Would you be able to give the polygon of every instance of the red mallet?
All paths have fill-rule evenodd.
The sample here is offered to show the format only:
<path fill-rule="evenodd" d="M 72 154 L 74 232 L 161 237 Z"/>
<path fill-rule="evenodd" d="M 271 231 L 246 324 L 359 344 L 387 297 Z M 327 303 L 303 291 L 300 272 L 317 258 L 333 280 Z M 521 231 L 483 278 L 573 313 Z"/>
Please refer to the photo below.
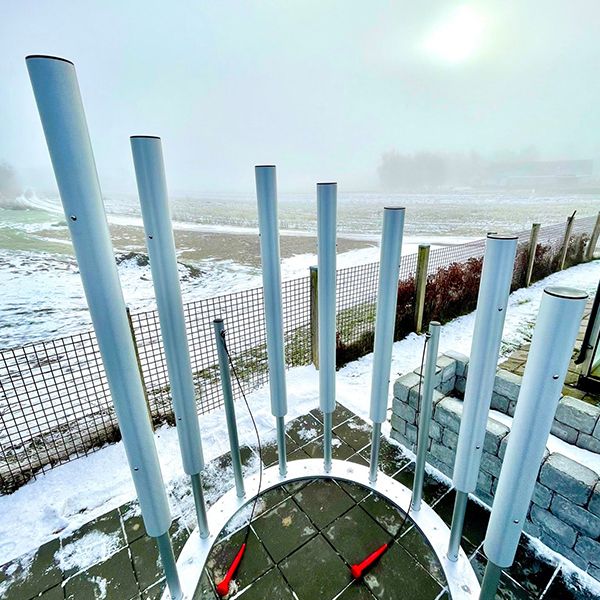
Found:
<path fill-rule="evenodd" d="M 216 586 L 216 590 L 220 597 L 225 597 L 229 592 L 229 586 L 232 579 L 240 563 L 246 548 L 246 543 L 243 543 L 240 548 L 232 563 L 227 572 L 223 580 Z"/>
<path fill-rule="evenodd" d="M 388 547 L 388 543 L 385 543 L 375 551 L 365 558 L 361 563 L 352 565 L 350 568 L 351 574 L 354 579 L 360 579 L 363 575 L 378 558 L 386 551 Z"/>

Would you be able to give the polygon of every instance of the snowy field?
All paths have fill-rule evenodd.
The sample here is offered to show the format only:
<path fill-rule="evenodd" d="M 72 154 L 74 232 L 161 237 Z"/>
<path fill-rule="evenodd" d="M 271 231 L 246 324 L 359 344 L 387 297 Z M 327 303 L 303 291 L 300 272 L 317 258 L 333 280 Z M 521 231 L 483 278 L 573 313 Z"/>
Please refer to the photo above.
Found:
<path fill-rule="evenodd" d="M 511 233 L 530 228 L 531 223 L 564 223 L 565 217 L 577 209 L 577 221 L 597 213 L 597 199 L 592 195 L 537 194 L 530 191 L 459 191 L 455 193 L 403 194 L 348 192 L 340 184 L 337 219 L 338 245 L 338 269 L 378 261 L 383 206 L 406 206 L 403 255 L 414 253 L 421 242 L 435 247 L 460 244 L 484 237 L 488 230 Z M 11 348 L 35 341 L 42 341 L 90 329 L 91 323 L 62 207 L 56 194 L 30 191 L 16 198 L 0 197 L 0 286 L 3 291 L 3 301 L 0 305 L 0 348 Z M 253 190 L 246 193 L 198 194 L 171 197 L 171 206 L 184 300 L 188 302 L 212 297 L 219 294 L 261 286 L 256 200 Z M 108 194 L 104 198 L 114 251 L 119 258 L 119 272 L 126 302 L 134 312 L 154 309 L 154 300 L 138 199 L 135 195 Z M 312 189 L 301 193 L 279 193 L 279 207 L 283 280 L 308 275 L 308 267 L 316 263 L 316 203 Z"/>
<path fill-rule="evenodd" d="M 65 535 L 89 521 L 135 497 L 122 443 L 106 446 L 88 456 L 54 468 L 10 495 L 0 496 L 0 554 L 3 563 L 9 561 L 37 547 L 55 537 Z M 553 275 L 529 288 L 516 291 L 510 296 L 503 341 L 503 355 L 508 355 L 513 348 L 530 339 L 543 288 L 548 285 L 567 285 L 594 292 L 600 277 L 600 261 L 594 261 Z M 192 498 L 186 494 L 188 483 L 180 461 L 176 431 L 164 425 L 154 433 L 173 516 L 193 514 Z M 337 375 L 337 401 L 368 420 L 372 358 L 371 354 L 345 366 Z M 287 373 L 289 420 L 318 407 L 318 376 L 312 365 L 292 369 Z M 204 454 L 207 462 L 228 451 L 228 446 L 224 410 L 219 410 L 201 417 Z M 443 326 L 440 342 L 440 353 L 452 349 L 469 355 L 474 317 L 473 313 L 454 320 Z M 417 366 L 422 352 L 423 336 L 412 334 L 394 345 L 391 380 Z M 269 408 L 268 386 L 264 386 L 248 396 L 263 442 L 275 439 L 274 421 Z M 250 419 L 240 403 L 237 412 L 241 444 L 256 445 Z M 212 500 L 224 490 L 217 487 L 210 491 L 209 496 Z M 389 425 L 384 425 L 384 433 L 389 435 Z M 217 479 L 226 479 L 221 472 Z"/>

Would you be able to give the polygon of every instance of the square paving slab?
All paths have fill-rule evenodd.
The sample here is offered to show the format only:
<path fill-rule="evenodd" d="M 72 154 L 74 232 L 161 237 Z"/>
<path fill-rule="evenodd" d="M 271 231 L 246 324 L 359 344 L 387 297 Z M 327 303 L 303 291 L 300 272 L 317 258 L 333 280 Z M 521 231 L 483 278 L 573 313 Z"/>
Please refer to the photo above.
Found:
<path fill-rule="evenodd" d="M 404 598 L 412 600 L 436 600 L 443 588 L 399 543 L 394 543 L 365 577 L 365 582 L 375 597 L 380 599 L 399 598 Z"/>
<path fill-rule="evenodd" d="M 253 524 L 254 529 L 275 563 L 280 561 L 316 534 L 317 530 L 306 515 L 299 507 L 291 497 L 285 501 L 258 518 Z"/>
<path fill-rule="evenodd" d="M 284 576 L 300 600 L 333 599 L 350 581 L 350 575 L 347 567 L 336 552 L 322 535 L 318 535 L 287 558 L 279 565 Z"/>
<path fill-rule="evenodd" d="M 294 499 L 301 508 L 318 529 L 322 529 L 354 505 L 353 499 L 339 486 L 332 480 L 315 480 L 305 486 L 294 495 Z"/>

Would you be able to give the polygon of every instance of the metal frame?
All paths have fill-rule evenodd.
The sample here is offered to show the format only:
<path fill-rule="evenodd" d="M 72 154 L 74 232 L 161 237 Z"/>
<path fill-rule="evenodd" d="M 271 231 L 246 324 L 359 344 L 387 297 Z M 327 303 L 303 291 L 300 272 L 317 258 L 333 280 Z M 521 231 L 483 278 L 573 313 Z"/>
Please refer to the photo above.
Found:
<path fill-rule="evenodd" d="M 411 499 L 410 489 L 381 472 L 375 482 L 370 481 L 368 467 L 345 461 L 332 460 L 331 471 L 325 472 L 323 459 L 290 460 L 286 476 L 282 476 L 277 465 L 263 470 L 262 493 L 286 483 L 304 479 L 333 479 L 359 484 L 380 494 L 388 501 L 404 512 L 408 511 Z M 244 498 L 237 497 L 235 489 L 231 489 L 218 500 L 208 511 L 212 532 L 208 538 L 201 539 L 197 527 L 191 534 L 183 549 L 177 562 L 184 598 L 192 598 L 213 545 L 224 527 L 237 511 L 252 502 L 256 494 L 248 495 Z M 420 510 L 409 515 L 415 525 L 428 541 L 441 564 L 451 596 L 456 599 L 477 599 L 480 592 L 478 580 L 465 552 L 461 548 L 457 561 L 450 561 L 446 556 L 449 534 L 448 527 L 429 505 L 423 503 Z M 246 489 L 257 489 L 259 473 L 246 478 Z M 167 590 L 162 596 L 162 600 L 170 600 Z"/>

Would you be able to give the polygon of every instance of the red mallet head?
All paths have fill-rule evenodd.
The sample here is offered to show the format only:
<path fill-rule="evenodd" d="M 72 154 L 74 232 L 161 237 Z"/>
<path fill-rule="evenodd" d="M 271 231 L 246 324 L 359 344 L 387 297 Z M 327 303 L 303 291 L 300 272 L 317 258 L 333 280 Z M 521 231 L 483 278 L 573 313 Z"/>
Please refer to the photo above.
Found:
<path fill-rule="evenodd" d="M 229 586 L 232 579 L 240 563 L 246 548 L 246 543 L 243 543 L 234 559 L 225 576 L 223 580 L 217 584 L 216 589 L 217 592 L 220 597 L 225 597 L 229 592 Z"/>
<path fill-rule="evenodd" d="M 350 569 L 351 574 L 354 579 L 360 579 L 363 575 L 380 556 L 386 551 L 388 547 L 388 543 L 385 543 L 375 551 L 365 558 L 361 563 L 352 565 Z"/>

